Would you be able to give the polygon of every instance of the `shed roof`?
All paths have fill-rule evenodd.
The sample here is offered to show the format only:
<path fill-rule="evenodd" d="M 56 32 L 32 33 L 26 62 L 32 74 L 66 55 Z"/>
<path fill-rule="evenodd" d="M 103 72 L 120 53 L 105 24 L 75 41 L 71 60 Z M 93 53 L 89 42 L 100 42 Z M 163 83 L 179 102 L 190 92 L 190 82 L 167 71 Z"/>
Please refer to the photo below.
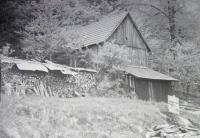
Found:
<path fill-rule="evenodd" d="M 34 62 L 36 63 L 30 62 L 19 62 L 15 64 L 17 65 L 15 66 L 19 67 L 17 68 L 21 70 L 34 71 L 39 71 L 48 72 L 48 69 L 44 66 L 42 64 L 38 63 Z"/>
<path fill-rule="evenodd" d="M 24 60 L 12 57 L 8 57 L 1 55 L 1 62 L 4 63 L 8 63 L 15 64 L 19 70 L 33 71 L 37 71 L 48 72 L 48 69 L 39 62 L 37 61 Z"/>
<path fill-rule="evenodd" d="M 77 74 L 76 72 L 72 71 L 71 72 L 71 67 L 65 66 L 67 65 L 62 65 L 54 63 L 50 61 L 46 60 L 45 62 L 47 62 L 42 64 L 50 70 L 55 70 L 59 71 L 63 74 L 68 75 L 73 75 L 73 76 Z"/>
<path fill-rule="evenodd" d="M 73 68 L 66 65 L 57 64 L 48 60 L 45 60 L 45 63 L 42 64 L 45 66 L 50 70 L 61 70 L 66 69 L 70 69 Z"/>
<path fill-rule="evenodd" d="M 60 70 L 62 74 L 69 75 L 73 75 L 73 76 L 77 75 L 77 73 L 68 69 L 63 69 L 65 70 Z"/>
<path fill-rule="evenodd" d="M 150 49 L 140 32 L 137 27 L 130 14 L 131 13 L 126 12 L 122 11 L 124 12 L 120 12 L 114 13 L 104 17 L 97 22 L 95 22 L 85 26 L 74 27 L 68 30 L 67 35 L 69 35 L 74 34 L 72 33 L 78 34 L 79 39 L 81 39 L 84 46 L 88 46 L 101 43 L 106 41 L 114 32 L 127 16 L 129 16 L 130 17 L 134 27 L 135 27 L 138 33 L 145 45 L 149 52 L 150 50 Z"/>
<path fill-rule="evenodd" d="M 124 68 L 126 69 L 121 69 L 126 72 L 127 72 L 127 73 L 132 75 L 138 78 L 146 79 L 157 80 L 163 80 L 172 81 L 176 81 L 178 80 L 174 78 L 169 76 L 153 70 L 146 67 L 130 66 L 128 67 Z"/>
<path fill-rule="evenodd" d="M 36 61 L 24 60 L 11 57 L 7 57 L 2 55 L 0 55 L 1 59 L 1 62 L 6 63 L 8 63 L 15 64 L 19 70 L 35 71 L 39 71 L 48 72 L 48 68 L 50 70 L 57 70 L 61 72 L 62 74 L 69 75 L 76 75 L 78 71 L 83 72 L 85 72 L 96 73 L 97 71 L 93 69 L 85 68 L 80 68 L 70 67 L 66 65 L 57 64 L 47 60 L 45 60 L 45 63 L 43 63 Z"/>
<path fill-rule="evenodd" d="M 97 73 L 97 71 L 93 69 L 85 68 L 71 68 L 71 70 L 82 72 L 88 72 L 93 73 Z"/>

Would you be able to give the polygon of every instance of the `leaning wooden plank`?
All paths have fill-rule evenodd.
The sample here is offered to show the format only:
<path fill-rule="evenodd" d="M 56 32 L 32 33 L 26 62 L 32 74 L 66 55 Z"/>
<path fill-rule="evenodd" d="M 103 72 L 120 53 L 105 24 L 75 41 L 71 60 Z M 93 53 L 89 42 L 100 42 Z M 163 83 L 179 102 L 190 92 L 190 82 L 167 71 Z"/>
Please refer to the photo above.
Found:
<path fill-rule="evenodd" d="M 39 88 L 41 96 L 44 96 L 43 88 L 41 82 L 39 85 Z"/>
<path fill-rule="evenodd" d="M 43 82 L 42 84 L 44 95 L 44 96 L 48 97 L 48 96 L 45 85 Z"/>
<path fill-rule="evenodd" d="M 38 95 L 42 95 L 41 94 L 39 83 L 40 82 L 36 81 L 35 86 L 35 87 L 37 91 Z"/>
<path fill-rule="evenodd" d="M 199 111 L 200 111 L 200 109 L 198 108 L 185 106 L 179 106 L 182 108 L 186 110 Z"/>
<path fill-rule="evenodd" d="M 33 89 L 36 95 L 40 95 L 38 91 L 39 90 L 35 88 L 37 87 L 33 87 Z"/>
<path fill-rule="evenodd" d="M 47 91 L 47 87 L 45 83 L 43 83 L 44 91 L 44 92 L 47 98 L 48 96 L 49 98 L 49 95 Z"/>
<path fill-rule="evenodd" d="M 47 85 L 47 89 L 50 97 L 53 96 L 51 90 L 52 89 L 48 86 Z"/>

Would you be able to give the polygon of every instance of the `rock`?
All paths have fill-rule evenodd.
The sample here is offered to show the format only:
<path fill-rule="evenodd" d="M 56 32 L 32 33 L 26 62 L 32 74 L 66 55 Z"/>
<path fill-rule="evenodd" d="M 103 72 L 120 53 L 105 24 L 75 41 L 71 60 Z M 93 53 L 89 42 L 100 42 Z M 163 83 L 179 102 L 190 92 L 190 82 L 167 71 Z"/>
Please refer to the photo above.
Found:
<path fill-rule="evenodd" d="M 165 125 L 161 125 L 153 127 L 153 130 L 156 131 L 161 129 L 166 128 L 170 126 L 169 124 L 163 124 Z"/>
<path fill-rule="evenodd" d="M 179 130 L 183 133 L 187 133 L 189 131 L 185 128 L 179 127 Z"/>
<path fill-rule="evenodd" d="M 177 128 L 164 128 L 163 131 L 168 134 L 172 133 L 179 132 L 179 129 Z"/>
<path fill-rule="evenodd" d="M 146 138 L 159 137 L 161 136 L 161 131 L 155 131 L 151 132 L 147 132 L 145 136 L 146 136 Z"/>
<path fill-rule="evenodd" d="M 177 121 L 180 126 L 187 127 L 192 127 L 193 126 L 189 120 L 179 116 L 177 116 Z"/>

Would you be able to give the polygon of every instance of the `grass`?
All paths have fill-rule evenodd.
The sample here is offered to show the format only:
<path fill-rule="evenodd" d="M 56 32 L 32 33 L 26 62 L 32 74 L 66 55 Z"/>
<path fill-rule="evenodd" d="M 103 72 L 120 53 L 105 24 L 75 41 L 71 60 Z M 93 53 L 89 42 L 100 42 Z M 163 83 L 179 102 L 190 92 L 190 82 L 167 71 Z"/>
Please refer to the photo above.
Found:
<path fill-rule="evenodd" d="M 157 107 L 149 102 L 146 102 L 138 100 L 134 100 L 123 98 L 79 98 L 65 99 L 53 98 L 31 97 L 17 97 L 3 96 L 3 100 L 0 106 L 0 118 L 1 116 L 0 125 L 0 137 L 3 138 L 7 136 L 13 136 L 13 138 L 143 138 L 146 131 L 153 126 L 166 123 L 165 119 L 162 115 Z"/>

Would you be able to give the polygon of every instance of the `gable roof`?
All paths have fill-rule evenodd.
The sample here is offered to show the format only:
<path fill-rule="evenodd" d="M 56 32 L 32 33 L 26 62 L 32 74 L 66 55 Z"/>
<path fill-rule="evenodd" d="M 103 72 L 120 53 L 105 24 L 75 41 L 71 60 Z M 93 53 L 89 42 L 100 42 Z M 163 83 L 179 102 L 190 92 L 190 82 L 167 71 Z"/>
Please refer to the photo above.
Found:
<path fill-rule="evenodd" d="M 151 51 L 148 45 L 144 39 L 135 23 L 132 18 L 129 12 L 123 12 L 119 13 L 114 13 L 107 16 L 103 17 L 100 21 L 89 24 L 89 25 L 71 28 L 68 32 L 68 36 L 69 35 L 72 33 L 78 34 L 81 40 L 82 40 L 82 44 L 85 46 L 88 46 L 101 43 L 106 41 L 114 32 L 118 27 L 124 20 L 127 16 L 129 16 L 133 25 L 138 33 L 138 34 L 144 43 L 148 51 Z"/>

